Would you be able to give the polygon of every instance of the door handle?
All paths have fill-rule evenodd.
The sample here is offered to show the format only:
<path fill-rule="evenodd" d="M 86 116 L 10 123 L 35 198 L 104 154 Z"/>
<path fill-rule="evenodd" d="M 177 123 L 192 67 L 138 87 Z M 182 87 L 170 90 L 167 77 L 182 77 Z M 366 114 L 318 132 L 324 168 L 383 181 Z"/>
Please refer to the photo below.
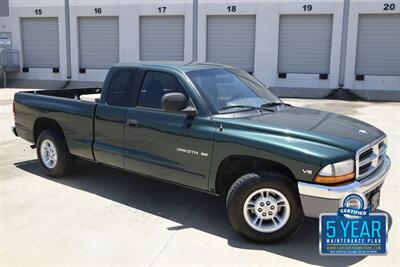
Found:
<path fill-rule="evenodd" d="M 139 123 L 137 120 L 129 119 L 128 119 L 126 123 L 128 125 L 126 126 L 133 127 L 138 127 Z"/>

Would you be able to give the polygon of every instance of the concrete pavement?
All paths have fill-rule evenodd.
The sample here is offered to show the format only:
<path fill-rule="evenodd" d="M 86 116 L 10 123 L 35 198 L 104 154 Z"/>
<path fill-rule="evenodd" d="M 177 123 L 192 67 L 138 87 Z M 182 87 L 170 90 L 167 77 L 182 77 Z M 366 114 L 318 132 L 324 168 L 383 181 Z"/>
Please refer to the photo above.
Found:
<path fill-rule="evenodd" d="M 0 265 L 35 265 L 39 266 L 68 265 L 140 265 L 144 266 L 171 265 L 299 265 L 309 264 L 329 266 L 358 265 L 398 265 L 399 259 L 400 182 L 397 176 L 400 170 L 400 103 L 377 103 L 316 100 L 284 99 L 287 103 L 336 112 L 369 122 L 383 129 L 389 136 L 389 154 L 392 159 L 392 169 L 382 190 L 380 209 L 390 214 L 392 223 L 389 235 L 389 254 L 384 257 L 321 257 L 318 251 L 318 220 L 307 219 L 298 233 L 287 241 L 274 245 L 260 245 L 249 243 L 237 235 L 230 226 L 224 207 L 224 199 L 215 197 L 88 162 L 79 161 L 76 170 L 71 177 L 59 179 L 50 179 L 41 173 L 35 161 L 36 155 L 26 142 L 13 136 L 9 129 L 13 122 L 11 110 L 12 96 L 15 90 L 1 89 L 0 95 Z"/>

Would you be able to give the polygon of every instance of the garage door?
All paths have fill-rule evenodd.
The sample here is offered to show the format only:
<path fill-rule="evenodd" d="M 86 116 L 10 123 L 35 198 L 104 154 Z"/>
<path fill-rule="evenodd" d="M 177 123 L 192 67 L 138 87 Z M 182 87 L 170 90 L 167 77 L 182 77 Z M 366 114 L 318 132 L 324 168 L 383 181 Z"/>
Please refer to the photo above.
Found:
<path fill-rule="evenodd" d="M 9 16 L 9 0 L 0 0 L 0 16 Z"/>
<path fill-rule="evenodd" d="M 161 17 L 157 16 L 142 16 L 140 19 L 140 59 L 146 61 L 170 60 L 171 61 L 184 61 L 184 16 L 165 16 Z"/>
<path fill-rule="evenodd" d="M 59 68 L 60 64 L 59 45 L 59 37 L 58 18 L 22 18 L 21 22 L 23 57 L 23 63 L 24 67 L 41 68 Z"/>
<path fill-rule="evenodd" d="M 389 75 L 396 76 L 400 75 L 400 14 L 376 15 L 366 15 L 359 15 L 358 38 L 356 56 L 356 74 L 365 75 Z"/>
<path fill-rule="evenodd" d="M 280 15 L 279 36 L 278 69 L 278 73 L 293 73 L 316 74 L 328 74 L 330 69 L 331 42 L 332 38 L 332 31 L 333 15 Z"/>
<path fill-rule="evenodd" d="M 207 16 L 207 45 L 206 60 L 209 62 L 219 63 L 234 66 L 245 70 L 249 72 L 254 72 L 255 42 L 255 34 L 256 20 L 255 16 L 249 15 L 244 15 L 242 16 Z"/>
<path fill-rule="evenodd" d="M 119 62 L 119 22 L 118 17 L 79 17 L 79 48 L 80 68 L 97 69 L 107 69 L 112 65 Z"/>

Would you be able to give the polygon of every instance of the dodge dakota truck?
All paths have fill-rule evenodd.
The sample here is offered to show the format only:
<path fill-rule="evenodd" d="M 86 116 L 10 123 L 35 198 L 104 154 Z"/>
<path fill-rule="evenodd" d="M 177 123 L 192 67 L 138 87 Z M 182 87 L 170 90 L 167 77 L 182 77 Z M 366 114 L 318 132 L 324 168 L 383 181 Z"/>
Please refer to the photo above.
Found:
<path fill-rule="evenodd" d="M 337 211 L 342 197 L 349 192 L 365 193 L 370 209 L 374 210 L 379 204 L 380 189 L 390 167 L 390 160 L 387 154 L 387 138 L 383 132 L 371 125 L 343 115 L 312 109 L 295 107 L 282 101 L 271 93 L 266 86 L 245 71 L 228 66 L 206 63 L 193 63 L 185 65 L 163 64 L 118 64 L 111 67 L 102 88 L 90 88 L 55 90 L 36 90 L 16 93 L 13 106 L 15 118 L 14 134 L 32 143 L 32 148 L 36 148 L 39 166 L 46 175 L 56 178 L 68 175 L 73 170 L 75 158 L 88 160 L 154 178 L 174 183 L 212 194 L 226 197 L 227 214 L 234 229 L 243 236 L 255 242 L 277 242 L 292 235 L 301 225 L 305 216 L 318 217 L 320 213 Z"/>

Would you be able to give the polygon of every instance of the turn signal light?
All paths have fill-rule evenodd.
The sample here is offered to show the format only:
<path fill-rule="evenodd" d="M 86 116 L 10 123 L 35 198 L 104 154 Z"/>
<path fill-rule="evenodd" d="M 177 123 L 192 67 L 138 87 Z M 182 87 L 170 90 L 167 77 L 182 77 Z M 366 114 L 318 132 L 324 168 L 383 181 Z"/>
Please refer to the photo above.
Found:
<path fill-rule="evenodd" d="M 323 184 L 337 184 L 346 182 L 351 180 L 355 178 L 355 172 L 344 175 L 338 176 L 317 176 L 314 178 L 314 182 L 316 183 Z"/>

